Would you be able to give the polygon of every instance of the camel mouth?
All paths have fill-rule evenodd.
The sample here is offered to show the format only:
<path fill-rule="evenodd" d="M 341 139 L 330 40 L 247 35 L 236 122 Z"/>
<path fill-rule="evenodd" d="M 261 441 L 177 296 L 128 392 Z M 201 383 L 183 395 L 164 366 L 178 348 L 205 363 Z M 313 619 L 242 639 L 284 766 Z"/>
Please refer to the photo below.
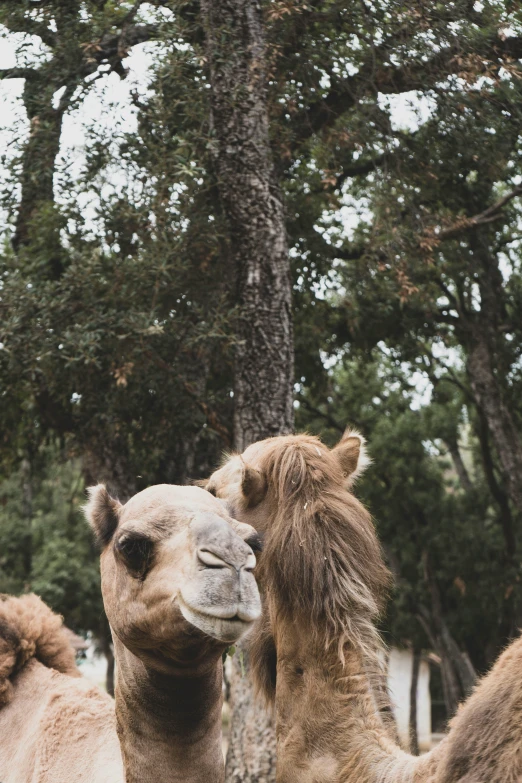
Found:
<path fill-rule="evenodd" d="M 241 617 L 237 611 L 233 616 L 225 617 L 206 611 L 194 608 L 184 601 L 180 594 L 178 600 L 180 610 L 185 620 L 209 636 L 220 641 L 231 642 L 239 640 L 250 628 L 258 617 Z"/>

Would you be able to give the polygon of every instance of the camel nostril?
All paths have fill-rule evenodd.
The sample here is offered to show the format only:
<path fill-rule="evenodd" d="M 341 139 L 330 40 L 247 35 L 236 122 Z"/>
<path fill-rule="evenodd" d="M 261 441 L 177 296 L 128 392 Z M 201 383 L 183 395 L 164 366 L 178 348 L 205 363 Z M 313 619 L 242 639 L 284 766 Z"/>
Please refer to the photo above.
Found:
<path fill-rule="evenodd" d="M 197 548 L 196 556 L 200 565 L 207 569 L 222 569 L 226 568 L 235 570 L 238 576 L 243 571 L 252 572 L 256 565 L 256 558 L 252 551 L 246 555 L 243 551 L 239 556 L 238 553 L 227 553 L 219 554 L 205 547 Z"/>
<path fill-rule="evenodd" d="M 198 560 L 207 568 L 230 568 L 229 564 L 219 556 L 212 552 L 206 549 L 198 549 L 197 554 Z"/>

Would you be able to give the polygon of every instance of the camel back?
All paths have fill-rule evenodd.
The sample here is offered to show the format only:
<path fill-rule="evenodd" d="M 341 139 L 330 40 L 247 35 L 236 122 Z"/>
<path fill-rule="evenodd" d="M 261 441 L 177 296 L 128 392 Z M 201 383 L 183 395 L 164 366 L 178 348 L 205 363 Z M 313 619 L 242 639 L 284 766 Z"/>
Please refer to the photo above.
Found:
<path fill-rule="evenodd" d="M 64 628 L 62 618 L 51 611 L 40 598 L 32 593 L 19 598 L 0 595 L 0 708 L 9 703 L 13 692 L 12 678 L 33 658 L 38 660 L 47 667 L 72 676 L 80 676 L 75 663 L 75 655 Z"/>

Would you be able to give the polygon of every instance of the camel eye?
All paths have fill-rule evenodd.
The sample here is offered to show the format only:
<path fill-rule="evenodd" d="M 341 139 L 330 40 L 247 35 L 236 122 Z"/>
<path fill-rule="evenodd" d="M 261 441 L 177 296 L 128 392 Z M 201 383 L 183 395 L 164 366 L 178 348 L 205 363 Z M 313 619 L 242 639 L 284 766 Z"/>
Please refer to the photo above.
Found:
<path fill-rule="evenodd" d="M 151 563 L 153 550 L 153 541 L 147 537 L 143 536 L 129 535 L 123 535 L 116 543 L 115 548 L 129 570 L 135 576 L 141 578 L 145 577 Z"/>
<path fill-rule="evenodd" d="M 263 539 L 259 533 L 255 533 L 248 537 L 245 541 L 251 548 L 254 553 L 258 553 L 262 552 L 263 548 Z"/>

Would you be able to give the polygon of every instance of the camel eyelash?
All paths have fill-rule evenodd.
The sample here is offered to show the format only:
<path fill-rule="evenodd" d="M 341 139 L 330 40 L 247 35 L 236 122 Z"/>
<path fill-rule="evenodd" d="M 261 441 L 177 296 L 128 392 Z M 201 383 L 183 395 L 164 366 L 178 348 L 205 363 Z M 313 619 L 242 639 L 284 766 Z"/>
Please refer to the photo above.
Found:
<path fill-rule="evenodd" d="M 123 536 L 116 542 L 115 547 L 117 551 L 121 556 L 130 570 L 143 579 L 150 565 L 154 544 L 150 538 L 143 536 Z"/>
<path fill-rule="evenodd" d="M 249 538 L 245 539 L 245 543 L 249 545 L 254 553 L 259 553 L 263 551 L 263 540 L 260 534 L 257 533 L 250 536 Z"/>

